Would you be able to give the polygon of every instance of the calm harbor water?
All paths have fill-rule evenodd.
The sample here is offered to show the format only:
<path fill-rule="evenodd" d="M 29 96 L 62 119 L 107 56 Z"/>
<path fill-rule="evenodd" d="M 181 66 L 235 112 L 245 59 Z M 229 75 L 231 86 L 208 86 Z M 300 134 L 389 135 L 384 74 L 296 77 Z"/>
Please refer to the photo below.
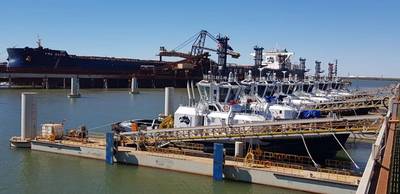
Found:
<path fill-rule="evenodd" d="M 209 177 L 150 168 L 122 165 L 107 165 L 102 161 L 46 153 L 34 151 L 9 149 L 8 140 L 12 135 L 19 135 L 20 125 L 20 93 L 33 90 L 0 89 L 0 193 L 302 193 L 289 190 L 253 184 L 234 182 L 225 180 L 220 182 L 215 182 Z M 140 95 L 131 95 L 125 90 L 106 90 L 90 89 L 92 90 L 81 90 L 82 98 L 69 100 L 66 96 L 69 90 L 36 90 L 38 102 L 38 123 L 65 121 L 66 128 L 73 128 L 85 124 L 92 132 L 103 132 L 110 129 L 109 124 L 115 121 L 125 120 L 135 118 L 146 118 L 156 116 L 163 111 L 164 96 L 162 89 L 142 89 Z M 370 143 L 350 142 L 346 145 L 351 155 L 361 166 L 365 166 L 370 150 Z M 354 82 L 352 87 L 357 88 L 378 87 L 392 82 L 375 82 Z M 180 103 L 186 103 L 186 94 L 184 89 L 175 89 L 175 107 Z M 344 154 L 339 152 L 339 156 Z"/>

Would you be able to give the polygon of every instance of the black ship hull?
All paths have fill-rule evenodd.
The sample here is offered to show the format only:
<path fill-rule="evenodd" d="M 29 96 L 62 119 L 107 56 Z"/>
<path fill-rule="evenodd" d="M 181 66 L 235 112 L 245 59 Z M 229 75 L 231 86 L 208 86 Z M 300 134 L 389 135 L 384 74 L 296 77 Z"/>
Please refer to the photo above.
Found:
<path fill-rule="evenodd" d="M 30 48 L 11 48 L 7 49 L 8 55 L 8 68 L 26 70 L 41 72 L 51 72 L 51 71 L 67 73 L 81 72 L 102 73 L 123 73 L 127 74 L 136 72 L 144 68 L 159 68 L 168 65 L 168 62 L 153 60 L 145 60 L 122 58 L 105 57 L 83 56 L 70 55 L 65 51 L 55 50 L 40 48 Z"/>
<path fill-rule="evenodd" d="M 308 156 L 307 152 L 302 139 L 300 136 L 295 136 L 291 137 L 276 137 L 261 139 L 254 139 L 246 141 L 246 151 L 251 142 L 254 150 L 258 145 L 264 151 L 280 153 L 299 155 Z M 313 159 L 319 163 L 323 163 L 327 159 L 331 159 L 335 158 L 337 152 L 342 149 L 339 144 L 333 136 L 334 135 L 314 135 L 310 136 L 304 136 L 307 147 Z M 228 155 L 233 155 L 235 147 L 234 142 L 230 141 L 204 141 L 200 143 L 205 144 L 205 152 L 212 152 L 213 148 L 213 143 L 223 143 L 225 148 Z M 342 145 L 346 145 L 345 144 L 350 134 L 336 134 L 336 136 Z"/>

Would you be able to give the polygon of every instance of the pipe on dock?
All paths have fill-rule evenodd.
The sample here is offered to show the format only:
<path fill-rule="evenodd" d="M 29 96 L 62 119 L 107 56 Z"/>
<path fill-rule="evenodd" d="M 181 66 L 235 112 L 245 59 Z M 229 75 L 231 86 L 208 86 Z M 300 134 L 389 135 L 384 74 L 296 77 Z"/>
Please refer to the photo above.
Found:
<path fill-rule="evenodd" d="M 137 94 L 139 93 L 138 88 L 137 78 L 136 77 L 132 77 L 131 80 L 131 89 L 130 94 Z"/>
<path fill-rule="evenodd" d="M 79 98 L 81 96 L 79 92 L 79 78 L 77 76 L 73 76 L 72 78 L 71 76 L 71 91 L 69 95 L 68 96 L 68 97 L 73 98 Z"/>
<path fill-rule="evenodd" d="M 37 107 L 36 103 L 35 96 L 36 93 L 30 92 L 23 92 L 21 95 L 21 140 L 30 139 L 32 139 L 36 137 L 37 121 Z"/>
<path fill-rule="evenodd" d="M 174 92 L 174 88 L 172 87 L 166 87 L 165 90 L 165 99 L 164 114 L 165 116 L 172 115 L 173 103 Z"/>

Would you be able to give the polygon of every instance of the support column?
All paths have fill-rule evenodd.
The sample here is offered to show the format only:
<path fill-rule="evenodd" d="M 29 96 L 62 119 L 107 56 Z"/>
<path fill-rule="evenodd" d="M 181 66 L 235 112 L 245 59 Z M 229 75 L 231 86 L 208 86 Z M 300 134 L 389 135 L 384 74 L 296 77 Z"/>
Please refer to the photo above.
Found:
<path fill-rule="evenodd" d="M 108 89 L 108 79 L 103 79 L 103 81 L 104 89 Z"/>
<path fill-rule="evenodd" d="M 79 92 L 79 78 L 76 76 L 72 77 L 71 78 L 71 91 L 69 95 L 68 96 L 68 97 L 73 98 L 79 98 L 81 96 Z"/>
<path fill-rule="evenodd" d="M 63 78 L 63 89 L 66 89 L 66 78 Z"/>
<path fill-rule="evenodd" d="M 165 90 L 165 98 L 164 111 L 164 115 L 166 116 L 171 115 L 173 114 L 172 110 L 173 112 L 173 104 L 174 92 L 174 88 L 172 87 L 166 87 Z"/>
<path fill-rule="evenodd" d="M 11 75 L 8 77 L 8 88 L 11 88 L 12 84 L 12 80 Z"/>
<path fill-rule="evenodd" d="M 114 133 L 112 132 L 107 132 L 106 135 L 106 157 L 105 159 L 106 163 L 112 165 L 114 161 Z"/>
<path fill-rule="evenodd" d="M 139 93 L 138 88 L 137 78 L 136 77 L 132 77 L 131 80 L 131 89 L 130 94 L 137 94 Z"/>
<path fill-rule="evenodd" d="M 213 163 L 213 179 L 217 181 L 221 181 L 223 178 L 223 173 L 224 157 L 223 148 L 223 144 L 218 143 L 214 143 Z"/>
<path fill-rule="evenodd" d="M 23 92 L 21 96 L 21 140 L 30 139 L 32 139 L 36 137 L 37 127 L 37 107 L 36 103 L 35 96 L 36 93 L 30 92 Z"/>
<path fill-rule="evenodd" d="M 42 87 L 46 89 L 50 89 L 49 88 L 48 78 L 46 76 L 44 79 L 43 77 Z"/>
<path fill-rule="evenodd" d="M 237 141 L 235 143 L 235 155 L 233 156 L 238 157 L 242 157 L 240 158 L 244 157 L 244 146 L 243 142 Z"/>

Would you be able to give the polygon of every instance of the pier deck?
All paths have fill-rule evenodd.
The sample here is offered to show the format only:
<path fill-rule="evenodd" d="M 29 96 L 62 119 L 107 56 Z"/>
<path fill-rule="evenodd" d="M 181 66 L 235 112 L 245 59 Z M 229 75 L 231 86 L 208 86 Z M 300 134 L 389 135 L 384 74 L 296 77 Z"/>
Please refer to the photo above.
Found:
<path fill-rule="evenodd" d="M 376 193 L 398 193 L 400 188 L 399 182 L 400 172 L 400 137 L 399 128 L 400 108 L 399 104 L 400 96 L 400 85 L 398 85 L 394 91 L 394 95 L 391 100 L 388 113 L 377 138 L 376 142 L 373 144 L 371 154 L 357 190 L 357 194 Z"/>

